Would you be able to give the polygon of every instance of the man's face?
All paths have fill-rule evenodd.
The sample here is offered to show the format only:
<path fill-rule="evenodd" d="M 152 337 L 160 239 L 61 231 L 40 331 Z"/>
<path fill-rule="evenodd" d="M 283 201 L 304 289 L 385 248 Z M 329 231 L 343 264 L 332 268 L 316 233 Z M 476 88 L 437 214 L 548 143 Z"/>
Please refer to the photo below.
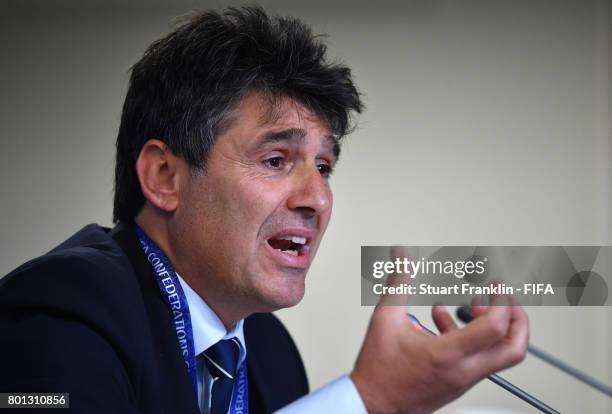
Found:
<path fill-rule="evenodd" d="M 303 298 L 305 277 L 330 219 L 333 199 L 327 178 L 336 161 L 332 135 L 328 125 L 309 110 L 289 99 L 284 99 L 276 116 L 270 117 L 270 104 L 256 95 L 251 95 L 241 101 L 231 126 L 218 136 L 208 159 L 206 174 L 189 174 L 181 184 L 179 206 L 175 215 L 177 234 L 172 238 L 180 244 L 176 252 L 179 268 L 209 304 L 216 306 L 238 307 L 251 313 L 272 310 L 297 304 Z"/>

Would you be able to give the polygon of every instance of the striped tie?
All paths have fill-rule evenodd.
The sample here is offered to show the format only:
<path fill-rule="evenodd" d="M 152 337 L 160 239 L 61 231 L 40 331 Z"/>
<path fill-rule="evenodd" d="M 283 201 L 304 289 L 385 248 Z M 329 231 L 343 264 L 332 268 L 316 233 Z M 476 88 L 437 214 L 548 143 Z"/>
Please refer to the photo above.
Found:
<path fill-rule="evenodd" d="M 231 398 L 234 381 L 237 371 L 241 345 L 239 340 L 235 337 L 230 339 L 220 341 L 215 344 L 204 351 L 203 355 L 209 372 L 213 378 L 213 384 L 211 394 L 210 414 L 227 414 Z"/>

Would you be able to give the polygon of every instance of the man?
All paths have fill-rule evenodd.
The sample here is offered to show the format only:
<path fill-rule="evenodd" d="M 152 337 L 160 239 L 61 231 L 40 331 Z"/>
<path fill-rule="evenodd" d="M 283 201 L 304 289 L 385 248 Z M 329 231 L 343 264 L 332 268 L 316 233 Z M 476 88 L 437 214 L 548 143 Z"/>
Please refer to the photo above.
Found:
<path fill-rule="evenodd" d="M 250 412 L 430 412 L 451 401 L 488 374 L 517 363 L 524 357 L 528 333 L 526 316 L 519 307 L 475 306 L 476 321 L 459 331 L 443 308 L 434 306 L 433 317 L 443 335 L 434 339 L 413 328 L 403 307 L 386 299 L 375 311 L 353 372 L 309 395 L 304 369 L 295 345 L 281 323 L 267 312 L 298 304 L 304 293 L 305 277 L 329 221 L 333 202 L 328 180 L 339 158 L 341 138 L 351 130 L 351 114 L 363 108 L 347 67 L 327 62 L 324 45 L 302 23 L 293 19 L 270 18 L 258 7 L 198 13 L 165 38 L 153 43 L 132 71 L 117 143 L 114 215 L 117 226 L 111 230 L 89 225 L 49 253 L 22 266 L 2 280 L 0 290 L 0 354 L 2 359 L 1 392 L 69 392 L 73 412 L 211 413 Z"/>

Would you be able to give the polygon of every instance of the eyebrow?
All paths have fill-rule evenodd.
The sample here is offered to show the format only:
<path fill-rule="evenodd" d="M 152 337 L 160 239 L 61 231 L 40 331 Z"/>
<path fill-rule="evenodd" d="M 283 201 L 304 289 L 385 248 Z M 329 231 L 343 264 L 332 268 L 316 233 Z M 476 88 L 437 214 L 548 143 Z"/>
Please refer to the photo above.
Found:
<path fill-rule="evenodd" d="M 306 135 L 306 131 L 302 129 L 298 128 L 291 128 L 286 130 L 275 132 L 269 132 L 264 136 L 263 143 L 273 143 L 283 141 L 298 139 L 303 139 Z"/>
<path fill-rule="evenodd" d="M 306 135 L 306 131 L 302 129 L 298 128 L 291 128 L 286 130 L 274 132 L 270 132 L 265 135 L 262 141 L 263 144 L 274 143 L 283 141 L 296 140 L 304 139 Z M 336 159 L 338 159 L 340 154 L 340 146 L 337 140 L 332 136 L 327 136 L 328 141 L 332 144 L 333 148 L 333 153 Z"/>

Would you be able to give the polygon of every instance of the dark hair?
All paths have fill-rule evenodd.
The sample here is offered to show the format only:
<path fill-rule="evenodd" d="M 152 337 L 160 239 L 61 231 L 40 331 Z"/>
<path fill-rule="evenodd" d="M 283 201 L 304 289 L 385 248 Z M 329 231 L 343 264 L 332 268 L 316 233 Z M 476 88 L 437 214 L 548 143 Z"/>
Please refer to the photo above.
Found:
<path fill-rule="evenodd" d="M 259 6 L 239 8 L 230 8 L 221 13 L 206 10 L 193 15 L 167 36 L 151 44 L 140 61 L 132 67 L 129 86 L 124 105 L 116 146 L 115 190 L 113 218 L 114 222 L 132 220 L 145 204 L 135 168 L 135 162 L 145 142 L 153 137 L 162 140 L 174 154 L 181 156 L 194 168 L 205 172 L 207 160 L 217 134 L 229 125 L 231 111 L 248 92 L 261 92 L 272 98 L 288 97 L 301 103 L 328 122 L 337 140 L 351 131 L 351 111 L 361 112 L 363 107 L 357 90 L 352 81 L 350 69 L 342 64 L 327 62 L 326 47 L 305 24 L 294 18 L 270 17 Z"/>

